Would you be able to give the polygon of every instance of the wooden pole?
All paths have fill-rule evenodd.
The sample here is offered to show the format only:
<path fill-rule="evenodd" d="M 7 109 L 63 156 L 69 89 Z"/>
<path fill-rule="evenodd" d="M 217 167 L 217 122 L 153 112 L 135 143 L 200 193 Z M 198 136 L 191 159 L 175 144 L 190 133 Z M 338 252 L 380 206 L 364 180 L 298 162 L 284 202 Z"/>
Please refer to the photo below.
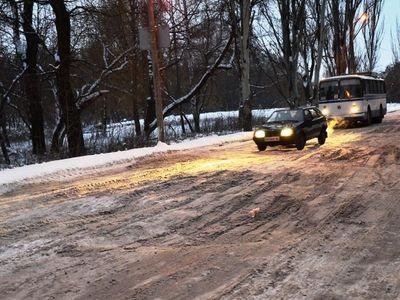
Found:
<path fill-rule="evenodd" d="M 154 0 L 148 0 L 148 13 L 150 32 L 151 55 L 152 59 L 153 67 L 154 89 L 155 104 L 156 112 L 156 116 L 158 132 L 158 138 L 159 142 L 165 142 L 164 120 L 163 113 L 163 107 L 162 90 L 161 83 L 160 64 L 160 60 L 158 42 L 158 25 L 156 21 L 154 2 Z"/>

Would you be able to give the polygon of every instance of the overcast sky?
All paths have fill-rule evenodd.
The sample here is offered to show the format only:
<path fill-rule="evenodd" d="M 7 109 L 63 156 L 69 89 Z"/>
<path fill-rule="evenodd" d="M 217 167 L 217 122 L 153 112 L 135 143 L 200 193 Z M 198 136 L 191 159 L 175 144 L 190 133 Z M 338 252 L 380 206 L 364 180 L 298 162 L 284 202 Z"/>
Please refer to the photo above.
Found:
<path fill-rule="evenodd" d="M 388 64 L 392 63 L 393 58 L 392 51 L 391 32 L 396 33 L 396 20 L 398 17 L 400 21 L 400 0 L 385 0 L 383 12 L 383 17 L 382 19 L 384 27 L 384 34 L 381 47 L 379 64 L 377 68 L 379 71 L 383 71 Z"/>

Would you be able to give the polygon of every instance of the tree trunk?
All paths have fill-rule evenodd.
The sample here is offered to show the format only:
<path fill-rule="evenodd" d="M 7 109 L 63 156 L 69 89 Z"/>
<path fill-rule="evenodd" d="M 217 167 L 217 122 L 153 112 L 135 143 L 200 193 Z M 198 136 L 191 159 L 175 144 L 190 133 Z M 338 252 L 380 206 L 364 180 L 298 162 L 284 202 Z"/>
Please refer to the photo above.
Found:
<path fill-rule="evenodd" d="M 141 131 L 140 118 L 138 107 L 138 100 L 139 94 L 137 90 L 139 85 L 138 82 L 137 77 L 138 67 L 136 63 L 132 62 L 131 64 L 131 68 L 132 84 L 135 86 L 132 86 L 132 103 L 133 117 L 135 129 L 136 136 L 140 136 L 141 135 Z M 138 58 L 136 55 L 135 57 L 136 61 Z"/>
<path fill-rule="evenodd" d="M 138 24 L 139 10 L 137 1 L 134 0 L 129 2 L 130 10 L 130 29 L 132 37 L 132 41 L 135 48 L 130 63 L 131 67 L 132 97 L 132 102 L 133 118 L 135 126 L 135 130 L 136 136 L 141 136 L 141 131 L 140 118 L 138 106 L 138 99 L 140 96 L 139 90 L 140 86 L 138 78 L 138 73 L 141 68 L 140 53 L 138 35 L 139 37 L 138 28 Z"/>
<path fill-rule="evenodd" d="M 8 135 L 7 128 L 7 124 L 5 116 L 3 112 L 1 113 L 0 114 L 0 125 L 2 133 L 5 143 L 7 147 L 10 147 L 10 141 Z"/>
<path fill-rule="evenodd" d="M 348 73 L 351 74 L 357 73 L 356 72 L 356 62 L 354 45 L 355 39 L 355 30 L 353 20 L 355 18 L 351 18 L 349 24 L 349 44 L 348 63 Z"/>
<path fill-rule="evenodd" d="M 152 130 L 150 125 L 156 117 L 155 108 L 154 91 L 153 87 L 154 85 L 153 74 L 152 69 L 153 71 L 152 61 L 150 57 L 150 54 L 147 55 L 148 68 L 149 86 L 149 95 L 150 95 L 146 100 L 146 112 L 144 130 L 148 138 L 152 131 Z"/>
<path fill-rule="evenodd" d="M 154 95 L 158 134 L 158 141 L 163 143 L 166 141 L 165 137 L 165 133 L 163 111 L 162 80 L 160 70 L 161 66 L 161 62 L 158 41 L 158 25 L 159 27 L 158 17 L 155 10 L 155 4 L 154 0 L 148 0 L 148 14 L 150 33 L 151 56 L 152 62 L 153 70 Z"/>
<path fill-rule="evenodd" d="M 71 30 L 70 15 L 66 8 L 64 1 L 58 0 L 51 0 L 50 3 L 53 9 L 56 19 L 55 19 L 57 35 L 58 52 L 57 63 L 56 78 L 58 90 L 57 95 L 62 115 L 62 118 L 65 122 L 68 145 L 69 155 L 73 157 L 84 155 L 86 153 L 84 145 L 83 133 L 79 110 L 76 105 L 71 85 L 70 77 L 71 57 Z"/>
<path fill-rule="evenodd" d="M 37 61 L 39 40 L 36 33 L 33 28 L 32 25 L 33 1 L 29 0 L 24 0 L 23 27 L 25 37 L 27 45 L 26 50 L 26 57 L 25 61 L 27 70 L 24 75 L 24 85 L 26 96 L 29 102 L 29 112 L 31 127 L 31 137 L 33 150 L 33 154 L 41 155 L 45 154 L 46 150 L 44 127 L 43 111 L 40 94 L 39 81 L 37 70 Z"/>
<path fill-rule="evenodd" d="M 252 131 L 252 98 L 250 84 L 250 52 L 249 45 L 251 21 L 250 19 L 251 15 L 251 0 L 242 0 L 240 4 L 241 20 L 240 52 L 241 86 L 241 110 L 242 112 L 240 121 L 242 129 L 246 131 Z"/>
<path fill-rule="evenodd" d="M 62 146 L 62 142 L 63 142 L 61 137 L 63 132 L 65 128 L 65 126 L 64 122 L 60 118 L 53 133 L 52 139 L 50 152 L 53 153 L 60 153 L 60 149 Z"/>
<path fill-rule="evenodd" d="M 10 165 L 10 160 L 7 149 L 5 141 L 1 132 L 0 133 L 0 145 L 5 162 L 8 165 Z"/>
<path fill-rule="evenodd" d="M 322 62 L 323 46 L 325 42 L 325 22 L 326 8 L 327 0 L 322 0 L 321 6 L 319 12 L 319 34 L 318 41 L 317 60 L 315 68 L 314 87 L 314 102 L 318 104 L 319 96 L 319 89 L 318 84 L 319 86 L 320 73 Z"/>
<path fill-rule="evenodd" d="M 4 135 L 2 131 L 0 129 L 0 145 L 5 163 L 9 165 L 10 163 L 10 161 L 7 149 L 7 139 Z M 0 112 L 0 120 L 3 121 L 4 119 L 3 112 Z"/>
<path fill-rule="evenodd" d="M 180 121 L 181 129 L 183 134 L 186 134 L 185 122 L 184 115 L 182 108 L 182 106 L 180 106 Z"/>
<path fill-rule="evenodd" d="M 194 129 L 196 133 L 201 133 L 200 118 L 200 112 L 196 110 L 194 110 L 193 113 Z"/>

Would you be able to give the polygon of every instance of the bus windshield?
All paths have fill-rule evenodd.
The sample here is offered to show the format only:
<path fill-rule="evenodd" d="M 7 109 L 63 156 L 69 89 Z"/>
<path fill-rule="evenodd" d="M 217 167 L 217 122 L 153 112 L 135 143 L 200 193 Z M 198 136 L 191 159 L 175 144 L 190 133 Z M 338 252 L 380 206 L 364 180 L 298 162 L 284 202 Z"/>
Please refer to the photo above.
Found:
<path fill-rule="evenodd" d="M 303 111 L 301 110 L 282 110 L 280 111 L 275 111 L 268 120 L 268 123 L 273 122 L 287 122 L 285 121 L 298 122 L 303 121 Z"/>
<path fill-rule="evenodd" d="M 342 99 L 349 99 L 358 98 L 363 96 L 363 92 L 362 88 L 361 81 L 357 79 L 348 79 L 344 80 L 340 80 L 339 98 Z"/>
<path fill-rule="evenodd" d="M 321 82 L 320 87 L 320 101 L 348 100 L 363 97 L 363 89 L 362 85 L 361 80 L 357 79 L 342 79 L 340 80 L 334 80 Z"/>
<path fill-rule="evenodd" d="M 338 81 L 325 81 L 327 82 L 322 82 L 320 85 L 320 100 L 323 101 L 331 101 L 336 100 L 338 99 L 339 83 Z"/>

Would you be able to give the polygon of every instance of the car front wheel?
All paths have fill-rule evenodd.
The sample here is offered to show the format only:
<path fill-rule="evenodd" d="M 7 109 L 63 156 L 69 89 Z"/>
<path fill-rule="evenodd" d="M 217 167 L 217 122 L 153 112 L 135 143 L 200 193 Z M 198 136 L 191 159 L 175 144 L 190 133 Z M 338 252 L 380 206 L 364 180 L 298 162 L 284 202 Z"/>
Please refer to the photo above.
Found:
<path fill-rule="evenodd" d="M 306 142 L 306 138 L 304 134 L 305 133 L 301 133 L 298 137 L 296 142 L 296 146 L 297 150 L 303 150 L 305 148 Z"/>
<path fill-rule="evenodd" d="M 267 147 L 267 145 L 263 144 L 257 144 L 257 147 L 259 151 L 265 151 Z"/>
<path fill-rule="evenodd" d="M 327 134 L 326 130 L 322 130 L 319 136 L 318 137 L 318 142 L 320 145 L 324 145 L 326 141 L 327 135 Z"/>

